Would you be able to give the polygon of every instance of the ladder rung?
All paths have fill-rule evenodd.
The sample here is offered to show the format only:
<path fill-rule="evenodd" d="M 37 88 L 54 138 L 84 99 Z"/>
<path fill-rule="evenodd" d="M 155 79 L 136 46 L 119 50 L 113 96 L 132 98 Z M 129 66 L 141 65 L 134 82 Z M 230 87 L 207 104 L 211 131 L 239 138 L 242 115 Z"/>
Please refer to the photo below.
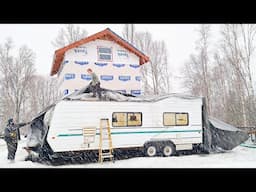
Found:
<path fill-rule="evenodd" d="M 100 122 L 100 138 L 99 155 L 99 161 L 102 162 L 104 158 L 114 158 L 113 152 L 112 141 L 111 135 L 111 131 L 109 123 L 109 119 L 107 118 L 102 118 Z M 106 121 L 105 123 L 104 125 L 104 121 Z"/>
<path fill-rule="evenodd" d="M 102 154 L 103 159 L 104 158 L 109 158 L 114 156 L 111 154 Z"/>

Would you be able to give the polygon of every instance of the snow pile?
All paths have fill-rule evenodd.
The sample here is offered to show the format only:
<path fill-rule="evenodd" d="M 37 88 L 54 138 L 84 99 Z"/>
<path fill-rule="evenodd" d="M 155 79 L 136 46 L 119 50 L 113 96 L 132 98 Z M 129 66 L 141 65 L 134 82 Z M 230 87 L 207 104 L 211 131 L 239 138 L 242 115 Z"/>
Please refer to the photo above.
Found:
<path fill-rule="evenodd" d="M 16 154 L 15 162 L 14 163 L 10 163 L 7 159 L 7 148 L 6 144 L 4 140 L 0 139 L 0 168 L 45 168 L 49 167 L 49 166 L 38 163 L 34 163 L 30 161 L 25 161 L 26 156 L 28 155 L 26 151 L 22 148 L 26 146 L 26 138 L 24 138 L 22 137 L 18 144 L 18 148 Z"/>
<path fill-rule="evenodd" d="M 209 154 L 199 155 L 184 155 L 168 157 L 142 157 L 132 158 L 124 160 L 116 160 L 114 164 L 110 161 L 104 161 L 103 164 L 97 163 L 73 164 L 57 166 L 52 166 L 33 162 L 24 160 L 28 153 L 21 147 L 24 147 L 26 143 L 26 139 L 23 138 L 19 143 L 17 152 L 16 157 L 15 163 L 8 163 L 7 158 L 7 151 L 5 142 L 0 138 L 0 167 L 3 168 L 256 168 L 256 148 L 251 148 L 239 146 L 232 150 L 224 153 Z"/>

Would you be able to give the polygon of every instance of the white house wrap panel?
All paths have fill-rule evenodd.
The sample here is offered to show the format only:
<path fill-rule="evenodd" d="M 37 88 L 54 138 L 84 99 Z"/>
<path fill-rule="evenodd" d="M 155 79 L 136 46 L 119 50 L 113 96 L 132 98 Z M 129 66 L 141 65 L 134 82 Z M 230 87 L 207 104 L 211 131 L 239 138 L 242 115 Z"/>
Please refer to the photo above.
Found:
<path fill-rule="evenodd" d="M 88 74 L 86 70 L 90 68 L 97 74 L 99 78 L 101 83 L 101 87 L 109 89 L 116 90 L 135 95 L 141 95 L 141 75 L 140 70 L 139 57 L 133 53 L 118 44 L 113 41 L 99 39 L 99 40 L 92 41 L 75 48 L 69 50 L 65 52 L 64 58 L 59 70 L 58 75 L 59 90 L 64 94 L 67 94 L 77 90 L 89 84 L 92 78 Z M 103 51 L 102 55 L 99 54 L 99 50 Z"/>

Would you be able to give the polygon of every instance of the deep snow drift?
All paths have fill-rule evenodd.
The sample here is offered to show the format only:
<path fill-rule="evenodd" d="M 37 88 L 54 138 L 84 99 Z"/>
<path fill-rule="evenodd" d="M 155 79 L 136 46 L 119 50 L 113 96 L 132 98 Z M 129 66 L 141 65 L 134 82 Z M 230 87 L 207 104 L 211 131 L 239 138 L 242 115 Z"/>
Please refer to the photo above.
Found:
<path fill-rule="evenodd" d="M 8 163 L 6 158 L 7 154 L 6 143 L 0 138 L 0 168 L 256 168 L 256 148 L 250 148 L 242 146 L 239 146 L 230 151 L 222 153 L 194 155 L 184 155 L 168 157 L 140 157 L 132 158 L 124 160 L 117 160 L 113 163 L 109 161 L 104 161 L 103 164 L 97 163 L 73 164 L 57 166 L 51 166 L 24 160 L 27 155 L 26 151 L 22 147 L 26 146 L 26 139 L 23 138 L 19 143 L 18 149 L 16 155 L 16 159 L 14 163 Z"/>

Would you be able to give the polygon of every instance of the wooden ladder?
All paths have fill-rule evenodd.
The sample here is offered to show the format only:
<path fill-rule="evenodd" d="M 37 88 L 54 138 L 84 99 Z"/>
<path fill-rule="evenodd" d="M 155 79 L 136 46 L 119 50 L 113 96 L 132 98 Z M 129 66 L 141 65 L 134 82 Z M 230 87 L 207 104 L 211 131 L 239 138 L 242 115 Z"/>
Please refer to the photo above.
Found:
<path fill-rule="evenodd" d="M 100 119 L 100 132 L 99 137 L 100 135 L 99 142 L 99 162 L 102 163 L 103 163 L 104 158 L 109 158 L 114 162 L 113 148 L 112 144 L 111 129 L 110 131 L 109 119 L 105 118 L 101 118 L 103 119 Z M 107 144 L 107 148 L 106 146 Z"/>

